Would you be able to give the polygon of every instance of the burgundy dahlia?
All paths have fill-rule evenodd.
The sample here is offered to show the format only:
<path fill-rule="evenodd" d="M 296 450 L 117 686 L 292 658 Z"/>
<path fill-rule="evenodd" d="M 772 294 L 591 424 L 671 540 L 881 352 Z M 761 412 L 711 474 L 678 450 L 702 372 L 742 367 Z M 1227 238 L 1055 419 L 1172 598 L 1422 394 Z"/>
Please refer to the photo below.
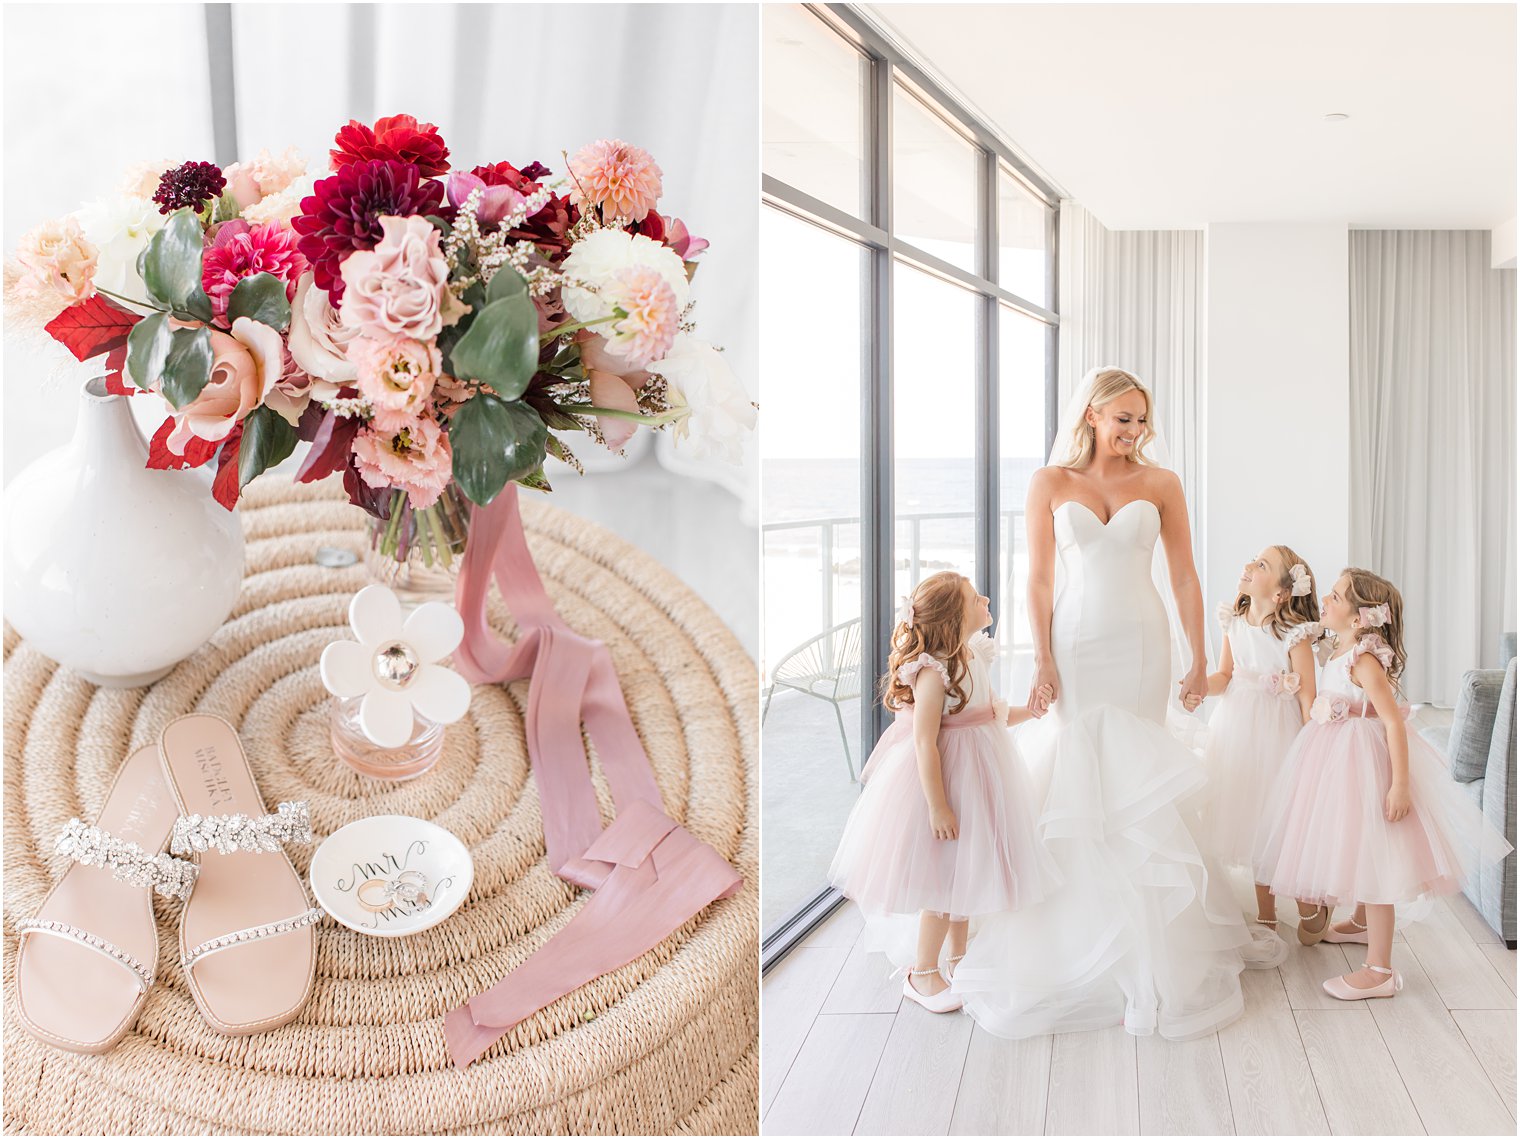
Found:
<path fill-rule="evenodd" d="M 335 148 L 329 152 L 333 171 L 353 164 L 379 160 L 393 160 L 414 164 L 424 176 L 439 176 L 449 170 L 449 151 L 433 123 L 420 123 L 411 115 L 396 115 L 378 119 L 373 128 L 354 120 L 339 130 L 335 138 Z"/>
<path fill-rule="evenodd" d="M 378 160 L 342 166 L 333 176 L 316 182 L 312 195 L 301 200 L 302 213 L 291 220 L 291 225 L 301 237 L 296 246 L 310 265 L 317 285 L 327 291 L 334 306 L 340 302 L 344 286 L 340 273 L 341 261 L 352 251 L 373 249 L 383 238 L 380 217 L 442 214 L 443 186 L 438 182 L 419 178 L 418 167 L 395 160 Z"/>
<path fill-rule="evenodd" d="M 496 185 L 507 185 L 526 196 L 540 187 L 541 180 L 551 173 L 550 169 L 535 161 L 520 170 L 507 161 L 478 166 L 470 172 L 489 186 Z"/>
<path fill-rule="evenodd" d="M 159 213 L 167 215 L 182 207 L 199 211 L 207 201 L 218 199 L 226 185 L 222 171 L 214 163 L 189 161 L 163 173 L 153 200 L 159 204 Z"/>

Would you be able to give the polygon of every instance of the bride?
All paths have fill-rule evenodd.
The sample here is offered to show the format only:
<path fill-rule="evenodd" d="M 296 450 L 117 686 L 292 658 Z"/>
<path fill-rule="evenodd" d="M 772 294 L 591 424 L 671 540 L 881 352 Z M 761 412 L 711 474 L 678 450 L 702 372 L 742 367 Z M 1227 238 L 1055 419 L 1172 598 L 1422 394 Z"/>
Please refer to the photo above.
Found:
<path fill-rule="evenodd" d="M 1146 453 L 1155 440 L 1151 394 L 1135 376 L 1114 367 L 1090 372 L 1069 405 L 1048 466 L 1035 473 L 1028 493 L 1029 601 L 1036 657 L 1029 707 L 1040 718 L 1018 740 L 1044 795 L 1039 827 L 1066 883 L 1043 903 L 983 922 L 952 979 L 970 1014 L 991 1033 L 1015 1037 L 1124 1024 L 1130 1033 L 1184 1039 L 1213 1032 L 1243 1012 L 1239 973 L 1244 965 L 1275 966 L 1287 948 L 1274 934 L 1249 932 L 1223 871 L 1199 852 L 1190 801 L 1205 781 L 1200 760 L 1165 727 L 1173 672 L 1170 622 L 1151 570 L 1159 537 L 1192 660 L 1179 685 L 1182 708 L 1195 711 L 1207 689 L 1202 603 L 1181 482 Z M 1049 702 L 1037 695 L 1045 684 L 1056 694 Z"/>

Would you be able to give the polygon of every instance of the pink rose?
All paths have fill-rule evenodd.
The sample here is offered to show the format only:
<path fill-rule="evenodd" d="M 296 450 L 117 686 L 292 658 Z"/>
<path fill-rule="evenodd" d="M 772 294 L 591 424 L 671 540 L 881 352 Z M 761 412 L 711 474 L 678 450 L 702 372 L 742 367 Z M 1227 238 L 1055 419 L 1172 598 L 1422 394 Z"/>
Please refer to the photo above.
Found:
<path fill-rule="evenodd" d="M 356 469 L 365 483 L 375 489 L 398 488 L 406 491 L 414 509 L 425 509 L 435 503 L 452 477 L 451 451 L 447 436 L 431 418 L 423 417 L 411 421 L 397 430 L 385 430 L 372 426 L 361 429 L 354 438 L 353 451 Z"/>
<path fill-rule="evenodd" d="M 85 300 L 95 292 L 94 279 L 98 261 L 98 249 L 85 237 L 77 219 L 70 216 L 45 222 L 22 236 L 16 255 L 25 271 L 16 284 L 24 294 L 34 296 L 55 295 L 70 304 Z"/>
<path fill-rule="evenodd" d="M 330 303 L 326 290 L 314 287 L 313 275 L 308 271 L 299 279 L 292 307 L 289 341 L 290 351 L 297 364 L 318 383 L 317 398 L 329 399 L 336 395 L 338 387 L 355 383 L 357 370 L 347 357 L 348 346 L 359 334 L 359 329 L 343 324 L 339 313 Z"/>
<path fill-rule="evenodd" d="M 241 420 L 260 403 L 282 377 L 284 365 L 280 334 L 269 326 L 246 317 L 240 317 L 233 323 L 230 335 L 215 329 L 209 330 L 213 360 L 210 376 L 204 388 L 188 405 L 173 412 L 175 426 L 167 441 L 170 450 L 180 455 L 193 438 L 212 442 L 224 439 Z"/>
<path fill-rule="evenodd" d="M 1346 721 L 1349 713 L 1350 701 L 1342 694 L 1325 694 L 1317 696 L 1311 706 L 1310 717 L 1317 723 L 1323 724 Z"/>
<path fill-rule="evenodd" d="M 441 355 L 435 344 L 398 336 L 381 339 L 361 335 L 349 345 L 349 359 L 356 366 L 359 391 L 372 407 L 376 428 L 394 431 L 425 412 L 441 367 Z"/>
<path fill-rule="evenodd" d="M 281 376 L 267 394 L 263 402 L 293 426 L 298 426 L 302 415 L 313 397 L 331 399 L 331 395 L 322 395 L 321 391 L 332 386 L 315 380 L 295 362 L 286 346 L 282 355 L 283 364 Z"/>
<path fill-rule="evenodd" d="M 371 251 L 351 252 L 342 262 L 341 273 L 345 286 L 341 310 L 344 323 L 375 337 L 402 336 L 417 340 L 432 340 L 447 322 L 454 301 L 448 289 L 448 263 L 441 250 L 438 233 L 425 218 L 382 216 L 383 241 Z"/>

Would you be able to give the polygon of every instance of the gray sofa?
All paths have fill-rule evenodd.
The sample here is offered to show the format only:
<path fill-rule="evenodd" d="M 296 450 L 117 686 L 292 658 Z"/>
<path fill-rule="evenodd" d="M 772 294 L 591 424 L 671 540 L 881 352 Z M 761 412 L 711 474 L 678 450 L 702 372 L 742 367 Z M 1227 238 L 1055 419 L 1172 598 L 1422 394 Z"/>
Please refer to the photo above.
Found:
<path fill-rule="evenodd" d="M 1513 846 L 1516 838 L 1516 634 L 1507 632 L 1500 643 L 1503 668 L 1472 670 L 1463 675 L 1450 729 L 1430 727 L 1420 734 L 1449 760 L 1452 778 L 1458 781 Z M 1511 949 L 1516 948 L 1516 854 L 1512 852 L 1499 864 L 1475 872 L 1464 887 L 1468 898 Z"/>

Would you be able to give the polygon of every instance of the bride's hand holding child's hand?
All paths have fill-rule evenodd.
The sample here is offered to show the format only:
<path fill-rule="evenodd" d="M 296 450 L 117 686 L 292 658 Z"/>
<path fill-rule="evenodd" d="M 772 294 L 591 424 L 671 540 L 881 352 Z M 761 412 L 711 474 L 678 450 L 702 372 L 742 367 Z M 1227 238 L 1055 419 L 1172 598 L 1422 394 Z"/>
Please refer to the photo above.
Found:
<path fill-rule="evenodd" d="M 1179 699 L 1185 710 L 1191 713 L 1196 711 L 1201 705 L 1207 692 L 1208 682 L 1206 671 L 1201 667 L 1194 667 L 1179 683 L 1180 692 Z"/>
<path fill-rule="evenodd" d="M 1038 665 L 1032 681 L 1030 695 L 1027 705 L 1028 709 L 1036 718 L 1041 717 L 1048 712 L 1050 704 L 1055 702 L 1058 690 L 1058 678 L 1054 664 Z"/>

